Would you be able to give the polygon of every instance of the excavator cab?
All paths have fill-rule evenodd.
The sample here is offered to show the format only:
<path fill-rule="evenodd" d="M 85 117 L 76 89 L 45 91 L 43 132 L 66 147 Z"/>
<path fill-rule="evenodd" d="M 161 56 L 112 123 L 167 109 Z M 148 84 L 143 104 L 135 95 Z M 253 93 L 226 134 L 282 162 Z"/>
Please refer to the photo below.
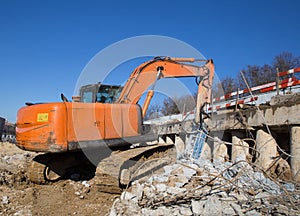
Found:
<path fill-rule="evenodd" d="M 83 86 L 80 89 L 80 102 L 87 103 L 114 103 L 118 98 L 123 88 L 122 86 L 118 85 L 106 85 L 99 83 L 95 84 L 91 84 Z"/>

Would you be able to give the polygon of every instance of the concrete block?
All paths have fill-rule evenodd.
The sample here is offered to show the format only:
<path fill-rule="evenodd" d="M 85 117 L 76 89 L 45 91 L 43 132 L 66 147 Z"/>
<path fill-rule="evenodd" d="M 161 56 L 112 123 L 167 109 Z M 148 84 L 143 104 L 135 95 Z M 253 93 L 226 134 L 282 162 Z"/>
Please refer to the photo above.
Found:
<path fill-rule="evenodd" d="M 203 215 L 222 215 L 223 208 L 222 203 L 217 196 L 213 195 L 209 197 L 205 203 L 204 208 Z"/>
<path fill-rule="evenodd" d="M 291 166 L 293 178 L 295 181 L 300 182 L 300 128 L 299 126 L 295 126 L 291 128 L 291 156 L 292 154 L 291 161 Z"/>
<path fill-rule="evenodd" d="M 168 187 L 164 184 L 157 184 L 156 187 L 157 191 L 160 192 L 165 192 L 167 188 Z"/>
<path fill-rule="evenodd" d="M 275 167 L 274 173 L 278 178 L 285 181 L 289 181 L 292 180 L 292 171 L 290 166 L 287 161 L 281 158 L 280 158 L 276 164 L 276 169 Z"/>
<path fill-rule="evenodd" d="M 172 214 L 172 210 L 164 206 L 160 206 L 162 207 L 158 207 L 154 212 L 154 214 L 148 214 L 151 215 L 159 216 L 164 215 L 170 215 Z"/>
<path fill-rule="evenodd" d="M 172 195 L 177 195 L 186 191 L 186 188 L 172 187 L 167 187 L 166 191 L 168 191 L 166 192 Z"/>
<path fill-rule="evenodd" d="M 185 144 L 183 140 L 180 136 L 176 136 L 175 139 L 175 145 L 177 153 L 177 158 L 182 158 L 180 157 L 184 154 L 185 150 Z"/>
<path fill-rule="evenodd" d="M 278 155 L 277 148 L 277 144 L 274 138 L 268 133 L 262 130 L 258 130 L 257 132 L 256 141 L 256 149 L 258 153 L 256 155 L 256 159 L 255 163 L 261 168 L 266 171 L 267 170 L 272 166 L 270 165 L 274 165 L 274 160 Z"/>
<path fill-rule="evenodd" d="M 137 181 L 133 182 L 131 189 L 133 190 L 131 192 L 137 196 L 138 200 L 141 200 L 143 196 L 143 189 L 144 189 L 143 185 L 142 185 Z"/>
<path fill-rule="evenodd" d="M 251 159 L 251 155 L 249 153 L 249 147 L 248 143 L 247 143 L 241 139 L 236 136 L 232 136 L 232 144 L 233 142 L 232 151 L 232 156 L 231 158 L 233 162 L 237 162 L 239 160 L 246 160 Z"/>
<path fill-rule="evenodd" d="M 203 214 L 204 209 L 205 201 L 199 200 L 201 201 L 192 200 L 191 203 L 192 210 L 195 216 L 196 215 L 203 215 Z"/>
<path fill-rule="evenodd" d="M 221 162 L 225 162 L 228 161 L 229 158 L 227 152 L 227 147 L 223 142 L 219 141 L 215 141 L 214 143 L 213 158 L 214 161 L 217 160 Z"/>
<path fill-rule="evenodd" d="M 185 216 L 189 216 L 193 215 L 193 213 L 190 208 L 185 207 L 181 207 L 180 210 L 180 214 Z"/>
<path fill-rule="evenodd" d="M 131 200 L 135 202 L 139 201 L 138 200 L 137 196 L 136 195 L 126 191 L 122 193 L 120 197 L 121 200 Z"/>
<path fill-rule="evenodd" d="M 212 152 L 213 148 L 212 144 L 210 144 L 206 142 L 205 142 L 203 146 L 203 147 L 200 157 L 203 160 L 211 160 L 212 158 Z"/>
<path fill-rule="evenodd" d="M 196 174 L 196 170 L 188 168 L 189 167 L 183 167 L 183 174 L 186 178 L 190 179 L 192 176 Z"/>

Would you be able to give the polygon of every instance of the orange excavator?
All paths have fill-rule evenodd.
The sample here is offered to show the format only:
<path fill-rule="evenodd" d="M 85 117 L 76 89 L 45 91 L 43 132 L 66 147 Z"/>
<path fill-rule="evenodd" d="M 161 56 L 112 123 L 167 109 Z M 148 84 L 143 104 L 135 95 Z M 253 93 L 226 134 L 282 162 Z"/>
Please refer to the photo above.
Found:
<path fill-rule="evenodd" d="M 63 165 L 70 164 L 65 159 L 74 152 L 102 147 L 108 147 L 113 150 L 108 155 L 122 154 L 123 161 L 117 160 L 112 163 L 119 163 L 118 166 L 107 164 L 109 160 L 103 159 L 96 161 L 103 164 L 101 170 L 108 171 L 111 176 L 113 172 L 110 167 L 115 167 L 119 169 L 124 165 L 124 161 L 143 155 L 147 151 L 149 156 L 149 149 L 153 151 L 163 146 L 159 144 L 132 149 L 127 147 L 135 143 L 144 143 L 158 139 L 158 135 L 142 123 L 154 93 L 155 86 L 158 80 L 166 78 L 196 77 L 198 87 L 196 113 L 196 122 L 200 123 L 202 110 L 205 104 L 210 103 L 212 82 L 214 71 L 213 60 L 199 60 L 192 58 L 157 57 L 138 66 L 131 74 L 124 87 L 120 86 L 105 85 L 100 83 L 83 86 L 80 90 L 79 96 L 74 97 L 71 103 L 62 95 L 62 102 L 32 104 L 28 103 L 18 111 L 16 129 L 17 146 L 25 150 L 46 153 L 38 155 L 30 166 L 30 177 L 32 181 L 39 183 L 58 179 L 65 175 L 67 167 L 62 168 Z M 142 107 L 137 103 L 145 92 L 148 92 Z M 121 170 L 115 170 L 115 177 L 120 181 Z M 192 64 L 201 61 L 201 66 Z M 73 157 L 73 161 L 80 160 Z"/>

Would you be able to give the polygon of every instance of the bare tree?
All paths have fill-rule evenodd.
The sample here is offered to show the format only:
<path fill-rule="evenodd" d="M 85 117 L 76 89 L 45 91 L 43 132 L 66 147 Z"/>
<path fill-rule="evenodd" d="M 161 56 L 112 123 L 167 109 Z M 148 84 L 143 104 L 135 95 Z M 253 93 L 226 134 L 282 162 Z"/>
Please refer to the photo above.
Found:
<path fill-rule="evenodd" d="M 261 76 L 261 80 L 257 83 L 262 84 L 263 84 L 275 81 L 276 79 L 276 70 L 271 66 L 267 64 L 263 65 L 260 69 Z"/>
<path fill-rule="evenodd" d="M 295 68 L 300 66 L 300 56 L 297 57 L 292 54 L 293 53 L 287 52 L 282 52 L 282 53 L 274 57 L 272 66 L 273 64 L 274 69 L 278 68 L 280 72 L 281 71 L 285 71 L 290 69 Z"/>
<path fill-rule="evenodd" d="M 177 99 L 177 98 L 174 100 L 177 106 L 179 111 L 181 112 L 179 113 L 182 113 L 194 110 L 196 106 L 196 101 L 193 95 L 184 95 L 186 96 L 181 96 L 181 97 Z M 197 96 L 197 93 L 196 94 Z"/>
<path fill-rule="evenodd" d="M 252 87 L 264 84 L 275 81 L 276 79 L 276 70 L 271 66 L 267 64 L 266 64 L 262 66 L 254 65 L 247 65 L 247 69 L 245 69 L 241 71 L 243 74 L 250 87 Z M 242 77 L 241 72 L 238 76 L 238 85 L 240 89 L 246 89 L 247 87 L 243 78 Z"/>
<path fill-rule="evenodd" d="M 169 98 L 164 99 L 163 103 L 163 107 L 161 111 L 163 115 L 179 114 L 180 112 L 174 100 L 174 98 L 167 97 Z"/>
<path fill-rule="evenodd" d="M 260 84 L 260 67 L 256 65 L 247 65 L 247 68 L 240 71 L 243 73 L 243 74 L 246 80 L 250 87 L 252 87 Z M 240 89 L 246 89 L 247 87 L 243 78 L 240 72 L 238 75 L 238 85 Z"/>
<path fill-rule="evenodd" d="M 162 116 L 162 106 L 158 104 L 151 104 L 148 109 L 146 113 L 145 120 L 154 119 Z"/>
<path fill-rule="evenodd" d="M 224 90 L 222 86 L 222 83 L 220 82 L 213 82 L 212 93 L 212 97 L 214 98 L 218 98 L 224 95 L 224 93 L 225 95 Z"/>
<path fill-rule="evenodd" d="M 195 95 L 197 95 L 196 93 L 193 95 L 186 95 L 179 97 L 171 97 L 173 98 L 167 97 L 169 98 L 164 99 L 163 104 L 161 111 L 163 115 L 167 115 L 176 114 L 182 113 L 194 110 L 196 106 Z"/>
<path fill-rule="evenodd" d="M 298 57 L 294 56 L 291 52 L 283 52 L 275 57 L 274 58 L 272 65 L 266 64 L 262 66 L 256 65 L 248 65 L 243 69 L 241 71 L 243 74 L 250 87 L 252 87 L 276 81 L 276 67 L 281 71 L 285 71 L 293 68 L 300 67 L 300 56 Z M 228 93 L 236 91 L 238 88 L 242 90 L 247 88 L 245 82 L 240 72 L 236 78 L 226 77 L 219 82 L 213 82 L 213 97 L 216 98 L 228 94 Z M 300 74 L 294 74 L 299 80 L 300 78 Z M 248 93 L 244 94 L 247 95 Z"/>
<path fill-rule="evenodd" d="M 226 78 L 222 79 L 221 84 L 225 95 L 226 94 L 233 92 L 237 90 L 237 86 L 238 86 L 235 79 L 231 77 L 224 77 Z"/>

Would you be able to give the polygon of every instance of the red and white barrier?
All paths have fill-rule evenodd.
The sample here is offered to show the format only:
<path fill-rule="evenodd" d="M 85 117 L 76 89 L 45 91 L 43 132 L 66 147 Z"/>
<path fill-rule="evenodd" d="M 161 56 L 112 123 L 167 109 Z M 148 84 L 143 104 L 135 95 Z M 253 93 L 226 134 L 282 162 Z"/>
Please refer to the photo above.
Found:
<path fill-rule="evenodd" d="M 252 102 L 257 100 L 258 98 L 258 96 L 254 96 L 256 97 L 253 97 L 245 99 L 238 100 L 237 102 L 235 101 L 228 103 L 223 104 L 214 106 L 210 106 L 208 109 L 208 110 L 212 110 L 212 108 L 215 112 L 215 110 L 219 110 L 224 108 L 228 108 L 236 105 L 237 104 L 243 104 Z"/>
<path fill-rule="evenodd" d="M 214 102 L 216 102 L 228 99 L 234 96 L 239 95 L 244 93 L 248 93 L 250 91 L 247 89 L 243 89 L 245 90 L 241 90 L 237 92 L 237 91 L 227 94 L 218 98 L 214 98 L 213 101 Z M 272 82 L 270 83 L 264 84 L 259 86 L 253 87 L 251 89 L 252 93 L 254 91 L 260 90 L 266 88 L 268 88 L 272 86 L 276 86 L 276 82 Z"/>
<path fill-rule="evenodd" d="M 242 99 L 237 102 L 235 101 L 226 104 L 226 100 L 230 99 L 231 97 L 240 95 L 245 93 L 254 92 L 255 94 L 260 93 L 265 93 L 267 92 L 276 90 L 276 82 L 272 82 L 270 83 L 269 83 L 253 87 L 249 89 L 246 89 L 229 93 L 223 96 L 217 98 L 213 98 L 213 103 L 218 103 L 211 106 L 207 109 L 210 110 L 218 110 L 223 108 L 227 108 L 233 106 L 237 104 L 240 104 L 252 102 L 258 99 L 258 96 L 253 97 L 255 98 Z M 279 85 L 279 89 L 283 89 L 289 87 L 300 85 L 300 80 L 294 77 L 290 77 L 292 78 L 287 78 L 280 81 Z M 300 66 L 299 68 L 289 69 L 291 70 L 277 73 L 278 77 L 280 77 L 295 73 L 300 72 Z"/>
<path fill-rule="evenodd" d="M 270 91 L 276 90 L 276 82 L 273 82 L 265 84 L 250 88 L 251 92 L 258 91 L 261 93 L 264 93 Z M 234 96 L 246 93 L 249 93 L 249 89 L 246 89 L 242 90 L 229 93 L 223 96 L 217 98 L 213 98 L 213 102 L 218 102 L 224 100 L 226 100 Z M 284 88 L 296 85 L 299 85 L 299 80 L 298 80 L 294 77 L 290 78 L 288 78 L 281 81 L 279 87 L 280 88 Z M 295 73 L 300 72 L 300 66 L 299 68 L 291 69 L 287 71 L 281 72 L 278 73 L 278 76 L 281 77 L 286 75 Z"/>
<path fill-rule="evenodd" d="M 291 74 L 295 73 L 300 72 L 300 67 L 292 69 L 291 69 L 287 71 L 281 72 L 278 73 L 278 75 L 279 77 Z"/>
<path fill-rule="evenodd" d="M 300 84 L 300 80 L 293 80 L 295 81 L 286 82 L 288 83 L 279 84 L 279 89 L 282 89 L 293 86 L 298 85 Z M 276 90 L 276 86 L 274 86 L 264 89 L 261 91 L 262 93 L 270 91 Z"/>

